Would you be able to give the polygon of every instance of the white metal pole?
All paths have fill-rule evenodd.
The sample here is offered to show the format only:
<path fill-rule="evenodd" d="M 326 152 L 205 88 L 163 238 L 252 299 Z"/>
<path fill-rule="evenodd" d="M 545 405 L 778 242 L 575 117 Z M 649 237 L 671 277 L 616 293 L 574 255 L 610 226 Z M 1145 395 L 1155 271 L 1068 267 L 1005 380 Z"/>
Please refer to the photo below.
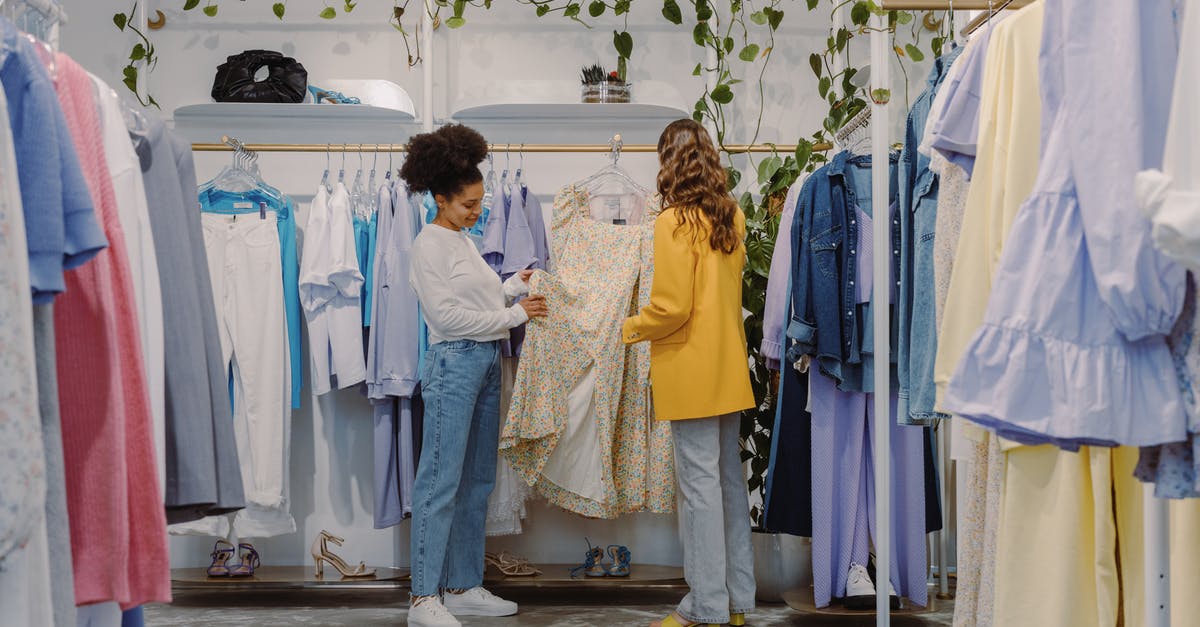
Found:
<path fill-rule="evenodd" d="M 944 421 L 937 428 L 937 447 L 939 463 L 942 506 L 942 529 L 938 537 L 939 541 L 938 560 L 939 588 L 937 598 L 941 600 L 948 600 L 953 598 L 949 590 L 948 568 L 952 525 L 952 520 L 950 504 L 952 500 L 950 495 L 953 484 L 951 480 L 951 470 L 953 463 L 950 457 L 950 437 L 949 430 L 951 426 L 948 421 Z"/>
<path fill-rule="evenodd" d="M 1169 519 L 1167 502 L 1154 497 L 1152 486 L 1147 485 L 1143 489 L 1144 497 L 1145 603 L 1146 627 L 1169 627 L 1171 622 L 1170 595 Z"/>
<path fill-rule="evenodd" d="M 146 102 L 150 92 L 150 88 L 149 84 L 151 69 L 147 62 L 143 60 L 138 76 L 138 80 L 135 85 L 137 88 L 137 95 L 140 101 Z M 139 9 L 138 14 L 130 18 L 139 20 L 137 26 L 143 33 L 149 33 L 149 17 L 151 9 L 149 0 L 146 0 Z"/>
<path fill-rule="evenodd" d="M 890 626 L 889 587 L 891 568 L 891 552 L 890 427 L 895 418 L 890 412 L 890 313 L 891 261 L 893 257 L 889 210 L 889 141 L 890 129 L 887 98 L 875 98 L 878 89 L 890 94 L 890 73 L 886 16 L 874 15 L 871 19 L 871 80 L 872 102 L 871 128 L 872 148 L 873 281 L 874 367 L 874 474 L 876 517 L 874 544 L 876 556 L 876 626 L 884 627 Z"/>
<path fill-rule="evenodd" d="M 425 0 L 421 23 L 421 44 L 424 48 L 421 52 L 423 76 L 422 113 L 421 111 L 423 129 L 426 133 L 433 131 L 435 122 L 433 80 L 435 48 L 433 38 L 434 32 L 433 21 L 430 17 L 432 8 L 430 0 Z"/>

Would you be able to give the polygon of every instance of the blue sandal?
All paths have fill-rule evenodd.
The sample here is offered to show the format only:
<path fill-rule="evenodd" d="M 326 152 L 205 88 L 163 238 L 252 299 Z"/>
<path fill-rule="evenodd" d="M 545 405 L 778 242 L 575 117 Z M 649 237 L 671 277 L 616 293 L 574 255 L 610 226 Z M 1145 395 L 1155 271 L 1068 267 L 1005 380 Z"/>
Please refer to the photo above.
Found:
<path fill-rule="evenodd" d="M 589 540 L 585 539 L 589 547 L 585 557 L 585 563 L 570 570 L 570 578 L 576 578 L 578 572 L 582 571 L 588 577 L 605 577 L 608 573 L 602 563 L 604 556 L 604 551 L 597 546 L 592 546 Z"/>
<path fill-rule="evenodd" d="M 615 577 L 628 577 L 630 573 L 631 552 L 628 548 L 622 545 L 609 545 L 607 550 L 612 559 L 613 563 L 608 570 L 608 576 Z"/>

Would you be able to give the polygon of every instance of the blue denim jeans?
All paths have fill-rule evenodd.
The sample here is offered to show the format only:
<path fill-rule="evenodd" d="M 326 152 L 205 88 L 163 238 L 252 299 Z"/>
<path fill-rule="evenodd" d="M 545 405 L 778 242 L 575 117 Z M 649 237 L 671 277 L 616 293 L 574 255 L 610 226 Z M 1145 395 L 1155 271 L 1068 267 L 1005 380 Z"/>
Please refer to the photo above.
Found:
<path fill-rule="evenodd" d="M 744 613 L 753 609 L 755 600 L 755 584 L 747 489 L 740 457 L 740 413 L 732 413 L 717 417 L 673 421 L 671 425 L 679 490 L 679 524 L 684 557 L 684 576 L 691 590 L 680 603 L 676 611 L 690 622 L 723 624 L 729 622 L 730 613 Z"/>
<path fill-rule="evenodd" d="M 411 576 L 413 597 L 434 595 L 445 589 L 469 589 L 482 584 L 484 568 L 485 523 L 488 498 L 494 486 L 498 447 L 500 379 L 499 346 L 497 342 L 481 343 L 462 339 L 429 346 L 421 374 L 422 396 L 425 408 L 421 455 L 415 479 L 411 533 Z"/>

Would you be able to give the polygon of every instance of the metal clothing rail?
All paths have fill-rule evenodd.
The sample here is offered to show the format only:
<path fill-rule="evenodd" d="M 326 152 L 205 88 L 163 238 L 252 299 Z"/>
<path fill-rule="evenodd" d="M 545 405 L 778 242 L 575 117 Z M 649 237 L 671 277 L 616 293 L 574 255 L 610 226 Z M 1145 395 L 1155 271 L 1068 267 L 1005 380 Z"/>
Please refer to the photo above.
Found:
<path fill-rule="evenodd" d="M 887 10 L 983 10 L 995 9 L 1000 5 L 1004 4 L 1003 0 L 882 0 L 879 4 L 882 9 Z M 1036 0 L 1013 0 L 1009 8 L 1016 9 L 1031 4 Z"/>
<path fill-rule="evenodd" d="M 241 145 L 245 150 L 256 152 L 301 153 L 345 152 L 392 153 L 405 152 L 408 148 L 403 144 L 344 144 L 326 144 L 246 143 Z M 559 153 L 609 153 L 613 147 L 609 144 L 534 144 L 503 143 L 488 145 L 491 152 Z M 796 144 L 774 144 L 763 143 L 759 144 L 725 146 L 725 151 L 736 154 L 778 152 L 782 154 L 793 153 L 796 149 Z M 233 151 L 233 147 L 223 143 L 193 143 L 192 151 L 205 152 Z M 622 153 L 654 153 L 658 151 L 655 144 L 626 144 L 621 147 Z M 813 151 L 827 151 L 832 149 L 832 144 L 822 143 L 813 145 Z"/>

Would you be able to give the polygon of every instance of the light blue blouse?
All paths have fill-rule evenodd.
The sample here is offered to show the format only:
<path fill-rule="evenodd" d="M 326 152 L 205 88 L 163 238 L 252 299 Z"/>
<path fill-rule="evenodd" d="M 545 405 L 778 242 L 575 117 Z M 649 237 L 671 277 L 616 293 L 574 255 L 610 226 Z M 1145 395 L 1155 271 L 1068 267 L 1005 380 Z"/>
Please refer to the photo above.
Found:
<path fill-rule="evenodd" d="M 1035 190 L 1016 217 L 998 266 L 984 326 L 976 333 L 948 388 L 945 408 L 1025 444 L 1052 443 L 1072 451 L 1082 445 L 1151 445 L 1185 440 L 1186 420 L 1166 338 L 1181 310 L 1185 289 L 1185 271 L 1152 247 L 1149 224 L 1134 204 L 1134 174 L 1161 161 L 1177 48 L 1170 0 L 1065 0 L 1047 3 L 1039 66 L 1043 108 L 1041 168 Z"/>

